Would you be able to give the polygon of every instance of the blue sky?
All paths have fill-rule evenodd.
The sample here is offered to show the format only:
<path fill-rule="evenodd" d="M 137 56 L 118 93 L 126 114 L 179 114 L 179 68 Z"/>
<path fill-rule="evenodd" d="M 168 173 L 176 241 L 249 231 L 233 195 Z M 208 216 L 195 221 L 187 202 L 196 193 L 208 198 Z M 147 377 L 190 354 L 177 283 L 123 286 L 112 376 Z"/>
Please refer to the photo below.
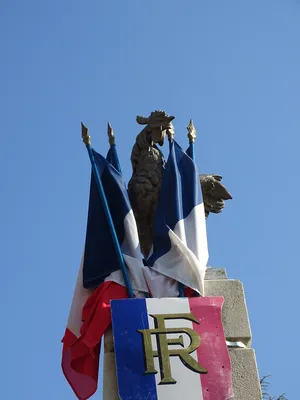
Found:
<path fill-rule="evenodd" d="M 260 375 L 271 372 L 272 393 L 287 392 L 289 400 L 299 398 L 297 349 L 299 273 L 298 261 L 299 237 L 299 175 L 300 27 L 300 4 L 299 0 L 206 1 L 200 0 L 102 1 L 28 0 L 2 0 L 0 5 L 1 53 L 0 76 L 1 144 L 0 148 L 1 210 L 0 234 L 2 267 L 1 308 L 2 366 L 1 397 L 10 400 L 73 399 L 74 395 L 62 375 L 60 367 L 61 349 L 60 340 L 64 331 L 85 236 L 90 168 L 88 158 L 80 137 L 80 120 L 90 128 L 94 146 L 100 153 L 107 151 L 106 120 L 111 121 L 115 131 L 124 174 L 127 182 L 131 174 L 130 151 L 140 127 L 134 122 L 137 114 L 148 115 L 153 109 L 163 109 L 175 116 L 176 139 L 184 146 L 186 142 L 186 125 L 192 116 L 198 132 L 196 148 L 197 162 L 202 173 L 222 173 L 226 185 L 234 197 L 221 215 L 208 217 L 210 265 L 217 268 L 226 267 L 229 278 L 240 279 L 244 284 Z"/>

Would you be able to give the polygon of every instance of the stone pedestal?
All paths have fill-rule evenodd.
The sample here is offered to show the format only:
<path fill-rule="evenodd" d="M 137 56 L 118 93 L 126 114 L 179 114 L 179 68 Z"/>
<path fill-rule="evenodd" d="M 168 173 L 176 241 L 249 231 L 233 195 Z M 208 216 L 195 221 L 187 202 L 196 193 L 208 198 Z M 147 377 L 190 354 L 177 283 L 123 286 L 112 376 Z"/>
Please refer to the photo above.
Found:
<path fill-rule="evenodd" d="M 234 396 L 233 400 L 261 400 L 262 396 L 259 378 L 257 369 L 255 353 L 253 349 L 249 348 L 244 349 L 238 348 L 230 348 L 229 352 L 232 368 L 232 375 Z"/>
<path fill-rule="evenodd" d="M 109 353 L 105 353 L 104 356 L 103 382 L 103 400 L 119 400 L 118 391 L 116 372 L 115 356 L 113 351 Z"/>
<path fill-rule="evenodd" d="M 254 350 L 250 348 L 251 342 L 251 332 L 245 299 L 243 286 L 240 281 L 227 279 L 225 270 L 209 268 L 206 273 L 205 288 L 205 296 L 223 296 L 225 300 L 223 307 L 222 316 L 225 335 L 228 343 L 230 359 L 231 359 L 233 384 L 234 400 L 261 400 L 262 396 L 256 362 L 255 354 Z M 105 335 L 104 354 L 103 391 L 103 400 L 119 400 L 115 367 L 112 332 L 110 331 Z"/>

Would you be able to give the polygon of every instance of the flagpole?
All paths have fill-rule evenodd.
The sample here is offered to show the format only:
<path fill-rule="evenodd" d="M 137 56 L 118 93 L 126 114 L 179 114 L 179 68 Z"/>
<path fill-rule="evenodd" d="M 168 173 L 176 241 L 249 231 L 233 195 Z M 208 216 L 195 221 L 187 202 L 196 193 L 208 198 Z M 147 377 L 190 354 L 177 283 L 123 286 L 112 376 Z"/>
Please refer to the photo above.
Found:
<path fill-rule="evenodd" d="M 118 171 L 121 175 L 122 173 L 121 167 L 119 161 L 119 160 L 116 149 L 115 138 L 114 131 L 110 123 L 111 122 L 108 122 L 107 127 L 107 132 L 109 140 L 110 148 L 112 151 L 115 157 L 114 158 L 114 166 Z M 150 297 L 149 293 L 147 293 L 146 292 L 145 297 L 148 298 Z"/>
<path fill-rule="evenodd" d="M 105 194 L 99 173 L 96 164 L 91 145 L 91 140 L 88 134 L 88 129 L 81 122 L 82 130 L 82 137 L 83 141 L 86 146 L 89 156 L 92 168 L 93 173 L 96 183 L 105 214 L 113 241 L 113 243 L 117 256 L 124 279 L 128 293 L 130 299 L 134 297 L 131 283 L 128 275 L 123 257 L 116 233 L 111 215 Z"/>
<path fill-rule="evenodd" d="M 171 147 L 174 140 L 174 129 L 170 128 L 172 129 L 167 129 L 167 133 L 169 144 L 169 148 L 171 152 Z M 179 297 L 183 298 L 184 296 L 184 285 L 180 282 L 178 282 Z"/>
<path fill-rule="evenodd" d="M 114 152 L 115 156 L 115 166 L 119 173 L 122 174 L 121 168 L 118 157 L 117 158 L 116 149 L 115 138 L 114 131 L 110 123 L 108 121 L 108 130 L 107 130 L 109 141 L 110 147 L 113 152 Z"/>
<path fill-rule="evenodd" d="M 193 161 L 195 161 L 195 144 L 196 134 L 196 130 L 193 123 L 192 119 L 190 119 L 190 121 L 187 127 L 188 133 L 187 138 L 188 136 L 190 148 L 189 150 L 189 154 Z M 201 296 L 197 292 L 195 296 L 197 297 Z"/>
<path fill-rule="evenodd" d="M 192 119 L 190 119 L 190 121 L 187 127 L 188 133 L 187 138 L 188 136 L 190 148 L 190 156 L 195 162 L 195 148 L 196 130 L 193 123 Z"/>
<path fill-rule="evenodd" d="M 195 152 L 194 147 L 196 136 L 196 130 L 193 123 L 192 119 L 191 118 L 188 127 L 187 125 L 188 134 L 190 149 L 190 156 L 194 161 L 195 159 Z M 185 287 L 183 283 L 179 282 L 178 284 L 179 296 L 181 298 L 185 297 L 184 291 Z M 171 150 L 171 146 L 174 139 L 174 131 L 172 130 L 168 130 L 167 132 L 169 141 L 170 148 Z"/>
<path fill-rule="evenodd" d="M 171 151 L 171 146 L 174 140 L 174 128 L 171 122 L 170 124 L 170 128 L 166 130 L 166 135 L 167 133 L 169 144 L 169 148 Z"/>

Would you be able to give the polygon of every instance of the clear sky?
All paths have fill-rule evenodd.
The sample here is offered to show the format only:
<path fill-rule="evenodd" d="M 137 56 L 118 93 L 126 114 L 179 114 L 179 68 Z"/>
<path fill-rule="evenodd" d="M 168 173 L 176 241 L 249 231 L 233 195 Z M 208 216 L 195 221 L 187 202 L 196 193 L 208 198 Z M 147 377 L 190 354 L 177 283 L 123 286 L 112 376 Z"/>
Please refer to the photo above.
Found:
<path fill-rule="evenodd" d="M 0 5 L 1 53 L 0 76 L 1 144 L 0 149 L 1 209 L 1 314 L 2 360 L 1 398 L 9 400 L 29 399 L 33 400 L 74 399 L 73 395 L 60 370 L 61 344 L 85 237 L 90 169 L 88 157 L 80 138 L 80 120 L 89 127 L 94 147 L 100 152 L 107 152 L 106 121 L 110 121 L 115 131 L 124 174 L 127 182 L 131 175 L 130 151 L 140 127 L 134 122 L 137 114 L 148 115 L 153 109 L 162 109 L 177 117 L 174 121 L 177 141 L 186 147 L 186 127 L 191 116 L 199 133 L 196 148 L 197 163 L 202 173 L 222 173 L 224 183 L 234 197 L 221 215 L 208 217 L 210 265 L 217 268 L 226 267 L 229 278 L 241 280 L 244 284 L 260 375 L 272 373 L 270 390 L 275 396 L 286 391 L 289 399 L 299 399 L 299 354 L 298 343 L 299 317 L 298 295 L 299 291 L 299 187 L 300 15 L 300 0 L 223 0 L 79 1 L 2 0 Z"/>

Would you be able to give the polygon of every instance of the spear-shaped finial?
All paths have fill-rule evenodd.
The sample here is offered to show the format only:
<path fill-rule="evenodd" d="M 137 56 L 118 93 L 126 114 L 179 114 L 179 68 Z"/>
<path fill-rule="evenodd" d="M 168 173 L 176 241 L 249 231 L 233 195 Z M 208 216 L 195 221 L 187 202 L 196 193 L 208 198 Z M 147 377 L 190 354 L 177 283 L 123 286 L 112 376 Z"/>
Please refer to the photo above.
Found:
<path fill-rule="evenodd" d="M 91 139 L 89 135 L 88 134 L 88 128 L 81 122 L 82 139 L 85 145 L 87 146 L 91 144 Z"/>
<path fill-rule="evenodd" d="M 175 130 L 173 125 L 170 121 L 169 126 L 166 131 L 166 133 L 168 137 L 169 142 L 172 143 L 173 139 L 174 141 Z"/>
<path fill-rule="evenodd" d="M 194 143 L 196 138 L 196 130 L 194 126 L 193 121 L 191 118 L 190 121 L 187 127 L 188 133 L 187 137 L 189 138 L 189 142 L 192 143 Z"/>
<path fill-rule="evenodd" d="M 107 131 L 109 139 L 109 144 L 111 145 L 115 145 L 115 137 L 113 129 L 110 123 L 108 121 L 108 129 Z"/>

